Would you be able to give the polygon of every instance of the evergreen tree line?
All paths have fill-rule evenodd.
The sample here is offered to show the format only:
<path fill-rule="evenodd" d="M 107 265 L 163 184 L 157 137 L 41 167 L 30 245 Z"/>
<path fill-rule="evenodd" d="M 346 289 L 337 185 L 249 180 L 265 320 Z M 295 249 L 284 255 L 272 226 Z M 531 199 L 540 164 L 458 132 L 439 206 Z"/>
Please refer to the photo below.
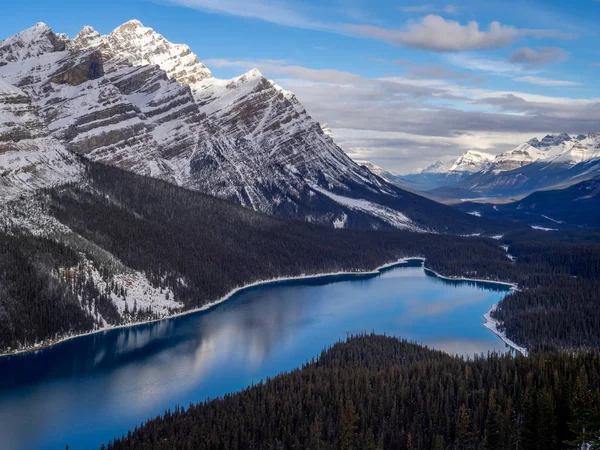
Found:
<path fill-rule="evenodd" d="M 86 182 L 64 186 L 42 192 L 37 200 L 45 210 L 76 233 L 52 240 L 30 235 L 0 232 L 7 249 L 4 260 L 10 271 L 0 272 L 0 287 L 10 284 L 27 287 L 11 289 L 11 296 L 0 295 L 0 309 L 8 319 L 0 323 L 0 348 L 16 347 L 74 332 L 90 331 L 98 325 L 98 314 L 109 324 L 117 325 L 132 319 L 153 318 L 150 313 L 141 310 L 120 315 L 110 300 L 111 293 L 122 296 L 120 289 L 111 282 L 111 274 L 124 270 L 110 254 L 129 267 L 145 274 L 154 287 L 173 290 L 175 299 L 183 303 L 185 309 L 195 308 L 220 298 L 234 288 L 260 280 L 299 275 L 346 271 L 366 271 L 405 256 L 425 256 L 433 269 L 449 273 L 476 273 L 482 267 L 496 263 L 510 265 L 496 241 L 447 235 L 381 231 L 336 230 L 298 221 L 284 221 L 246 209 L 229 202 L 106 166 L 88 162 Z M 86 273 L 91 263 L 110 288 L 101 290 Z M 30 269 L 17 271 L 11 263 L 17 256 Z M 53 287 L 52 289 L 30 282 L 33 275 Z M 47 310 L 40 316 L 40 304 Z"/>
<path fill-rule="evenodd" d="M 122 271 L 112 254 L 129 267 L 144 273 L 155 287 L 172 290 L 185 309 L 196 308 L 223 296 L 232 289 L 259 280 L 289 276 L 344 271 L 365 271 L 404 256 L 427 257 L 426 266 L 442 274 L 516 282 L 522 289 L 502 301 L 496 317 L 504 322 L 508 336 L 530 349 L 549 348 L 596 347 L 600 345 L 599 323 L 600 235 L 592 233 L 548 233 L 531 231 L 510 231 L 501 240 L 401 231 L 335 230 L 298 221 L 284 221 L 246 209 L 226 201 L 103 165 L 87 162 L 87 181 L 41 192 L 37 200 L 44 209 L 76 233 L 53 240 L 6 230 L 0 233 L 0 268 L 0 348 L 14 347 L 75 332 L 88 331 L 99 325 L 98 313 L 109 324 L 154 317 L 151 312 L 135 310 L 120 315 L 110 300 L 110 294 L 124 295 L 118 286 L 100 290 L 81 268 L 82 262 L 92 263 L 107 284 L 111 284 L 111 273 Z M 518 261 L 511 262 L 501 247 L 505 243 Z"/>
<path fill-rule="evenodd" d="M 101 448 L 105 450 L 223 449 L 400 450 L 544 450 L 600 448 L 600 353 L 541 353 L 526 357 L 492 354 L 486 357 L 467 360 L 390 337 L 371 335 L 353 337 L 323 352 L 320 357 L 299 369 L 222 398 L 169 411 Z"/>
<path fill-rule="evenodd" d="M 600 347 L 600 266 L 600 234 L 595 232 L 569 232 L 563 231 L 555 233 L 538 232 L 532 230 L 508 233 L 503 242 L 509 246 L 509 252 L 518 259 L 512 268 L 517 272 L 510 277 L 519 284 L 520 290 L 504 298 L 493 316 L 503 322 L 507 335 L 516 342 L 530 349 L 553 349 L 596 348 Z"/>

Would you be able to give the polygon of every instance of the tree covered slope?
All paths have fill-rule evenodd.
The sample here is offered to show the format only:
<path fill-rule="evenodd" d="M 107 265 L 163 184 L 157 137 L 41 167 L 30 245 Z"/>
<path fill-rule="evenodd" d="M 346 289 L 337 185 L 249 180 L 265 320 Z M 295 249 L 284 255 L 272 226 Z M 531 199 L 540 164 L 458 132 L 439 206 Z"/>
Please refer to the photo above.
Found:
<path fill-rule="evenodd" d="M 390 449 L 528 449 L 553 450 L 575 448 L 594 442 L 598 445 L 600 402 L 600 357 L 598 353 L 578 354 L 557 353 L 536 355 L 528 358 L 494 355 L 467 361 L 393 338 L 372 335 L 353 337 L 344 343 L 338 343 L 302 368 L 217 400 L 169 411 L 102 448 L 114 450 L 193 448 L 198 449 L 272 449 L 287 448 L 359 450 Z"/>
<path fill-rule="evenodd" d="M 0 297 L 0 347 L 18 348 L 80 332 L 161 317 L 196 308 L 219 299 L 233 289 L 256 281 L 284 277 L 345 271 L 366 271 L 405 256 L 426 256 L 432 268 L 450 273 L 476 272 L 494 264 L 510 264 L 495 240 L 403 231 L 337 230 L 300 221 L 285 221 L 247 209 L 230 202 L 109 166 L 83 161 L 84 173 L 80 181 L 41 191 L 33 198 L 28 197 L 2 205 L 1 233 L 6 269 L 0 272 L 0 287 L 10 294 Z M 6 262 L 15 258 L 23 263 L 18 269 Z"/>

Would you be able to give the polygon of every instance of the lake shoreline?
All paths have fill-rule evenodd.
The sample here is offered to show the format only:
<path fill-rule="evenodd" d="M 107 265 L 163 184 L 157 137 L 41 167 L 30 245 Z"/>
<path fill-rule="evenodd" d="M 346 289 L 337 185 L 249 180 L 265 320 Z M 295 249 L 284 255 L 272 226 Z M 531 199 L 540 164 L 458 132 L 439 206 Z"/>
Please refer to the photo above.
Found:
<path fill-rule="evenodd" d="M 513 283 L 491 280 L 444 276 L 433 270 L 425 267 L 426 258 L 414 256 L 416 257 L 406 257 L 381 265 L 370 271 L 347 271 L 285 277 L 276 278 L 254 282 L 233 289 L 223 297 L 200 307 L 184 311 L 156 319 L 142 321 L 107 327 L 82 333 L 70 335 L 54 340 L 48 340 L 30 347 L 22 348 L 0 354 L 0 358 L 41 351 L 73 339 L 116 330 L 154 323 L 160 321 L 173 319 L 195 313 L 204 312 L 225 302 L 240 292 L 256 287 L 293 281 L 310 280 L 317 280 L 323 278 L 348 276 L 365 277 L 378 275 L 389 269 L 415 261 L 421 261 L 424 270 L 441 279 L 453 281 L 461 281 L 497 284 L 504 285 L 516 290 L 517 286 Z M 484 322 L 484 325 L 511 347 L 518 351 L 522 348 L 513 343 L 514 346 L 507 343 L 505 338 L 495 329 L 488 327 Z"/>
<path fill-rule="evenodd" d="M 499 330 L 500 322 L 492 317 L 491 313 L 497 309 L 498 304 L 494 304 L 487 313 L 483 315 L 486 321 L 483 325 L 495 334 L 507 345 L 524 356 L 528 356 L 528 350 L 524 347 L 519 346 L 513 341 L 507 337 L 505 332 Z"/>
<path fill-rule="evenodd" d="M 384 271 L 409 262 L 413 260 L 424 260 L 423 258 L 415 257 L 406 257 L 393 262 L 384 264 L 372 270 L 366 271 L 358 271 L 336 272 L 325 273 L 284 277 L 269 279 L 255 282 L 235 288 L 218 300 L 208 303 L 200 307 L 154 319 L 106 327 L 82 333 L 77 333 L 72 335 L 68 335 L 55 340 L 48 340 L 29 347 L 24 347 L 0 354 L 0 358 L 5 357 L 28 353 L 35 353 L 67 341 L 69 340 L 119 329 L 154 323 L 159 321 L 168 320 L 200 312 L 204 312 L 225 302 L 242 291 L 256 287 L 285 282 L 318 279 L 332 277 L 352 276 L 361 277 L 378 275 Z"/>
<path fill-rule="evenodd" d="M 498 307 L 498 304 L 493 304 L 489 311 L 483 314 L 485 321 L 482 325 L 491 331 L 497 336 L 508 346 L 524 356 L 528 356 L 528 350 L 524 347 L 520 346 L 506 336 L 505 332 L 500 331 L 499 328 L 500 322 L 491 317 L 491 313 Z M 433 274 L 439 278 L 454 281 L 472 281 L 482 283 L 489 283 L 507 286 L 514 291 L 518 290 L 518 286 L 514 283 L 480 279 L 471 279 L 463 277 L 451 277 L 442 275 L 435 271 L 424 267 L 424 270 Z"/>

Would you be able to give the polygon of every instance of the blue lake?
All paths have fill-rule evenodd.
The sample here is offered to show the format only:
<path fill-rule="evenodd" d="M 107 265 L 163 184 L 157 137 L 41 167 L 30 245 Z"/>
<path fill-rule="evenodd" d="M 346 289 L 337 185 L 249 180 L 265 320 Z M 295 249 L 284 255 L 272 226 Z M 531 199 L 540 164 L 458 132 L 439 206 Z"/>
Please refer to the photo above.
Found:
<path fill-rule="evenodd" d="M 64 449 L 68 443 L 70 450 L 97 449 L 103 443 L 167 409 L 239 390 L 263 379 L 300 366 L 320 353 L 323 349 L 350 334 L 373 331 L 401 337 L 449 352 L 470 356 L 494 350 L 507 351 L 505 344 L 483 325 L 483 314 L 508 293 L 508 287 L 491 283 L 447 281 L 424 271 L 420 262 L 413 261 L 371 277 L 339 277 L 278 283 L 249 289 L 238 293 L 228 301 L 207 311 L 153 323 L 80 337 L 37 352 L 0 358 L 0 448 L 9 450 L 32 449 Z"/>

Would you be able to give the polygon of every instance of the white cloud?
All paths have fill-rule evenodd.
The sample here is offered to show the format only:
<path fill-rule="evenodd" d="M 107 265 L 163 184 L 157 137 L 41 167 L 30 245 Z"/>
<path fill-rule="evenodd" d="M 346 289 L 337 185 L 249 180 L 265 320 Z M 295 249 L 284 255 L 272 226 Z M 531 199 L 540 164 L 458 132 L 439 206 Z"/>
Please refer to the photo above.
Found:
<path fill-rule="evenodd" d="M 460 68 L 476 71 L 485 72 L 499 76 L 515 76 L 519 74 L 524 74 L 525 70 L 519 65 L 508 62 L 503 60 L 485 57 L 469 53 L 458 53 L 444 56 L 444 60 Z"/>
<path fill-rule="evenodd" d="M 301 10 L 297 5 L 293 6 L 289 3 L 281 0 L 254 0 L 250 1 L 242 0 L 166 0 L 168 3 L 191 8 L 211 13 L 216 13 L 255 19 L 290 27 L 336 32 L 340 29 L 339 25 L 332 23 L 324 22 L 316 20 L 307 13 Z"/>
<path fill-rule="evenodd" d="M 540 65 L 553 63 L 564 62 L 568 57 L 568 52 L 558 47 L 540 47 L 537 51 L 528 47 L 523 47 L 516 50 L 511 56 L 510 60 L 514 63 L 519 63 L 531 65 Z"/>
<path fill-rule="evenodd" d="M 558 80 L 546 78 L 535 76 L 524 76 L 522 77 L 514 78 L 514 81 L 533 84 L 543 86 L 563 87 L 576 86 L 581 86 L 582 83 L 570 81 L 562 80 Z"/>
<path fill-rule="evenodd" d="M 446 52 L 473 49 L 489 49 L 510 46 L 518 37 L 529 36 L 536 38 L 555 38 L 566 39 L 574 36 L 555 30 L 545 30 L 521 29 L 494 21 L 489 25 L 488 30 L 480 30 L 477 21 L 470 21 L 466 25 L 431 14 L 418 21 L 408 21 L 402 29 L 388 29 L 366 24 L 349 24 L 342 21 L 323 20 L 322 17 L 349 17 L 349 20 L 358 20 L 367 16 L 366 12 L 348 8 L 340 10 L 310 7 L 303 3 L 284 0 L 163 0 L 168 3 L 212 13 L 223 14 L 260 20 L 284 26 L 360 36 L 384 40 L 403 46 L 439 52 Z M 455 14 L 459 9 L 453 5 L 448 5 L 442 9 L 446 14 Z M 415 11 L 430 9 L 430 5 L 410 7 Z"/>
<path fill-rule="evenodd" d="M 338 142 L 350 155 L 358 159 L 368 159 L 390 169 L 406 171 L 446 156 L 454 158 L 467 149 L 477 149 L 495 152 L 507 150 L 535 136 L 565 131 L 586 133 L 597 128 L 600 121 L 600 98 L 577 99 L 540 95 L 526 92 L 493 90 L 467 84 L 460 84 L 457 80 L 401 77 L 370 78 L 338 70 L 309 68 L 272 60 L 260 61 L 207 60 L 208 67 L 231 67 L 246 70 L 255 66 L 283 87 L 292 91 L 316 120 L 329 123 Z"/>
<path fill-rule="evenodd" d="M 489 26 L 487 30 L 481 30 L 477 21 L 470 21 L 465 25 L 453 20 L 447 20 L 438 15 L 431 14 L 418 21 L 409 21 L 403 29 L 389 29 L 371 25 L 347 25 L 348 30 L 354 33 L 371 38 L 388 41 L 396 45 L 438 52 L 448 52 L 469 50 L 492 49 L 506 47 L 513 44 L 520 37 L 527 36 L 542 38 L 551 37 L 565 39 L 573 36 L 554 30 L 547 30 L 521 29 L 494 21 Z"/>

